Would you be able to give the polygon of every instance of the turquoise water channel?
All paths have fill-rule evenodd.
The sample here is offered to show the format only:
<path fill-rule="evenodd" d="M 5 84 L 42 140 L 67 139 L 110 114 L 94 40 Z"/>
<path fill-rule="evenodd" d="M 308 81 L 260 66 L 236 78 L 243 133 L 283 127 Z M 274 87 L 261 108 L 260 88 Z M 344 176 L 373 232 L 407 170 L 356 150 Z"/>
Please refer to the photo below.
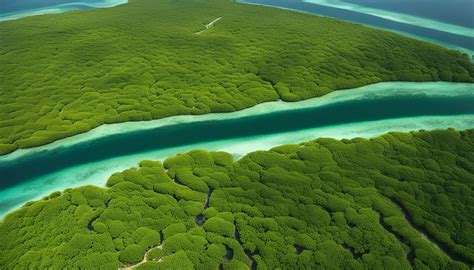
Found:
<path fill-rule="evenodd" d="M 392 82 L 372 85 L 356 89 L 334 92 L 323 97 L 294 103 L 276 102 L 261 104 L 249 109 L 233 113 L 204 115 L 200 116 L 178 116 L 154 121 L 105 125 L 87 133 L 62 140 L 46 146 L 18 151 L 0 158 L 0 216 L 30 200 L 40 198 L 53 191 L 87 184 L 104 185 L 108 176 L 112 173 L 136 165 L 142 159 L 156 159 L 161 160 L 170 155 L 194 149 L 204 149 L 214 151 L 228 151 L 237 157 L 258 149 L 267 149 L 281 144 L 296 143 L 323 137 L 343 138 L 364 137 L 373 137 L 389 131 L 404 131 L 453 127 L 459 129 L 474 128 L 474 84 L 468 84 L 435 82 L 427 83 L 412 83 Z"/>

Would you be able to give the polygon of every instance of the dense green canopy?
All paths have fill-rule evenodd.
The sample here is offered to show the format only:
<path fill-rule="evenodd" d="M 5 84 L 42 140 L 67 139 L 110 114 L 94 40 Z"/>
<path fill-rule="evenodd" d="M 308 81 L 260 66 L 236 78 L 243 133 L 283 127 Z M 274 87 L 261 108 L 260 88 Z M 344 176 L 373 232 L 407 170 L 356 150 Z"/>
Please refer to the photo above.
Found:
<path fill-rule="evenodd" d="M 70 12 L 62 14 L 38 16 L 0 23 L 0 97 L 0 154 L 43 144 L 89 130 L 104 123 L 155 119 L 178 114 L 198 114 L 233 111 L 249 107 L 262 102 L 280 99 L 294 101 L 322 95 L 337 89 L 351 88 L 377 82 L 394 80 L 421 81 L 441 80 L 450 81 L 473 81 L 474 67 L 466 55 L 431 44 L 384 31 L 327 18 L 277 9 L 239 4 L 226 0 L 132 0 L 127 4 L 115 8 Z M 219 17 L 223 17 L 206 31 L 196 34 L 204 25 Z"/>
<path fill-rule="evenodd" d="M 29 203 L 6 217 L 0 225 L 0 269 L 63 269 L 67 268 L 94 269 L 112 269 L 141 262 L 145 254 L 148 261 L 139 265 L 139 269 L 216 269 L 221 266 L 225 269 L 246 269 L 252 265 L 260 269 L 290 268 L 313 269 L 320 267 L 335 269 L 468 269 L 474 265 L 474 191 L 474 130 L 462 131 L 446 130 L 442 131 L 407 133 L 392 133 L 370 140 L 362 139 L 344 140 L 322 139 L 297 145 L 286 145 L 267 151 L 254 152 L 235 162 L 228 153 L 195 151 L 168 158 L 163 164 L 153 161 L 142 161 L 140 166 L 112 175 L 105 188 L 87 186 L 54 193 L 42 200 Z"/>

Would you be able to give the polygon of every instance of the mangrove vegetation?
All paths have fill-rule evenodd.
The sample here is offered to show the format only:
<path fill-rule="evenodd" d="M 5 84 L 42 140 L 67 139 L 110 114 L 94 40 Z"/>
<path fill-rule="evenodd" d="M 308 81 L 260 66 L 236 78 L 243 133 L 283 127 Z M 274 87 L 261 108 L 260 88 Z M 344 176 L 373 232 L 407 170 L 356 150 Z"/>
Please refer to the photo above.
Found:
<path fill-rule="evenodd" d="M 171 157 L 163 161 L 142 161 L 138 167 L 114 174 L 108 179 L 107 187 L 84 186 L 53 193 L 41 200 L 28 203 L 6 217 L 0 224 L 0 269 L 114 269 L 134 266 L 138 269 L 313 269 L 470 269 L 474 264 L 474 193 L 474 130 L 459 131 L 449 130 L 391 133 L 372 139 L 335 140 L 323 138 L 295 145 L 284 145 L 270 150 L 251 153 L 237 161 L 228 153 L 197 150 Z"/>
<path fill-rule="evenodd" d="M 323 95 L 334 90 L 352 88 L 382 81 L 451 81 L 474 82 L 474 67 L 467 55 L 432 44 L 405 37 L 401 35 L 333 19 L 264 7 L 245 5 L 226 0 L 131 0 L 126 4 L 114 8 L 67 12 L 62 14 L 36 16 L 0 23 L 1 48 L 0 55 L 0 155 L 22 148 L 29 148 L 87 131 L 102 124 L 155 119 L 181 114 L 200 114 L 240 110 L 262 102 L 278 100 L 295 101 Z"/>

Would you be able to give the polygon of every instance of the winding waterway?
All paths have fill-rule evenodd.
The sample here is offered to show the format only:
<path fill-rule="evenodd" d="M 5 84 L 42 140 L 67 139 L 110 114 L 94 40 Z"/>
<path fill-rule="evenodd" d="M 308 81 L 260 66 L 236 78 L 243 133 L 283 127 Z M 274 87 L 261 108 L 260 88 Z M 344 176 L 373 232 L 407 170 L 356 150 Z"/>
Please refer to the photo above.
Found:
<path fill-rule="evenodd" d="M 372 85 L 348 91 L 337 91 L 323 97 L 294 103 L 274 102 L 258 105 L 249 109 L 233 113 L 196 116 L 178 116 L 155 121 L 106 125 L 84 134 L 59 141 L 46 146 L 18 151 L 0 158 L 0 212 L 1 216 L 30 200 L 40 198 L 53 191 L 89 184 L 104 185 L 111 173 L 134 166 L 142 159 L 155 159 L 160 160 L 177 153 L 197 149 L 228 151 L 238 157 L 252 151 L 269 148 L 286 143 L 296 143 L 322 137 L 344 138 L 360 137 L 373 137 L 389 131 L 404 131 L 453 127 L 459 129 L 474 128 L 474 85 L 438 82 L 424 83 L 409 83 L 393 82 Z"/>

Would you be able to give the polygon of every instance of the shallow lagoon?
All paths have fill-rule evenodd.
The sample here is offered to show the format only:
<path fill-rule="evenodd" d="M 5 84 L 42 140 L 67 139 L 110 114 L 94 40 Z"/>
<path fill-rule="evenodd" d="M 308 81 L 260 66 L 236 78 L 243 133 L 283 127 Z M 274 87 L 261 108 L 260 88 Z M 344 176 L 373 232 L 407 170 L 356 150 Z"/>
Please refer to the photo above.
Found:
<path fill-rule="evenodd" d="M 408 3 L 399 3 L 395 5 L 391 4 L 391 1 L 376 1 L 379 3 L 374 3 L 370 1 L 327 0 L 302 0 L 305 2 L 331 7 L 353 11 L 411 25 L 415 25 L 431 29 L 452 33 L 458 35 L 470 37 L 474 37 L 472 18 L 472 10 L 474 7 L 472 2 L 461 1 L 461 3 L 457 4 L 450 3 L 449 5 L 444 4 L 438 0 L 425 1 L 416 5 Z M 453 18 L 456 13 L 459 21 L 454 21 L 446 22 L 446 16 L 441 16 L 448 14 L 448 18 Z M 444 13 L 434 12 L 444 7 Z M 419 5 L 421 4 L 425 8 L 420 10 Z"/>
<path fill-rule="evenodd" d="M 0 0 L 0 21 L 11 20 L 17 19 L 29 16 L 60 13 L 75 10 L 82 10 L 96 8 L 104 8 L 111 7 L 127 3 L 129 0 L 82 0 L 78 1 L 62 0 L 18 0 L 14 1 L 8 0 Z"/>
<path fill-rule="evenodd" d="M 474 89 L 472 84 L 440 83 L 404 83 L 396 82 L 376 84 L 349 91 L 337 91 L 323 97 L 294 103 L 273 102 L 259 105 L 249 109 L 233 113 L 196 116 L 178 116 L 155 121 L 107 125 L 84 134 L 59 141 L 50 145 L 27 150 L 18 151 L 0 158 L 0 174 L 7 176 L 0 192 L 0 216 L 30 200 L 39 198 L 53 191 L 87 184 L 104 185 L 111 173 L 134 166 L 142 159 L 163 159 L 174 154 L 195 149 L 205 149 L 215 151 L 228 151 L 238 157 L 252 151 L 271 148 L 278 145 L 306 141 L 321 137 L 345 138 L 362 137 L 373 137 L 393 130 L 404 131 L 453 127 L 459 129 L 474 128 Z"/>
<path fill-rule="evenodd" d="M 404 14 L 414 15 L 418 17 L 430 18 L 431 19 L 456 25 L 474 28 L 474 17 L 472 16 L 474 11 L 474 1 L 470 0 L 453 0 L 449 1 L 443 0 L 416 0 L 418 1 L 408 0 L 342 0 L 343 2 L 355 4 L 359 6 L 391 11 Z"/>
<path fill-rule="evenodd" d="M 416 11 L 419 5 L 407 5 L 402 9 L 396 7 L 397 3 L 390 5 L 391 1 L 387 1 L 333 0 L 238 0 L 242 3 L 254 4 L 293 10 L 335 18 L 376 27 L 401 33 L 405 35 L 439 44 L 446 47 L 454 48 L 466 53 L 472 57 L 474 54 L 474 29 L 469 25 L 474 24 L 472 14 L 473 2 L 469 1 L 461 0 L 461 6 L 451 3 L 443 10 L 445 14 L 458 13 L 460 22 L 446 21 L 444 17 L 435 12 L 424 11 L 421 13 Z M 424 1 L 425 9 L 439 10 L 442 7 L 437 7 L 439 0 Z"/>

